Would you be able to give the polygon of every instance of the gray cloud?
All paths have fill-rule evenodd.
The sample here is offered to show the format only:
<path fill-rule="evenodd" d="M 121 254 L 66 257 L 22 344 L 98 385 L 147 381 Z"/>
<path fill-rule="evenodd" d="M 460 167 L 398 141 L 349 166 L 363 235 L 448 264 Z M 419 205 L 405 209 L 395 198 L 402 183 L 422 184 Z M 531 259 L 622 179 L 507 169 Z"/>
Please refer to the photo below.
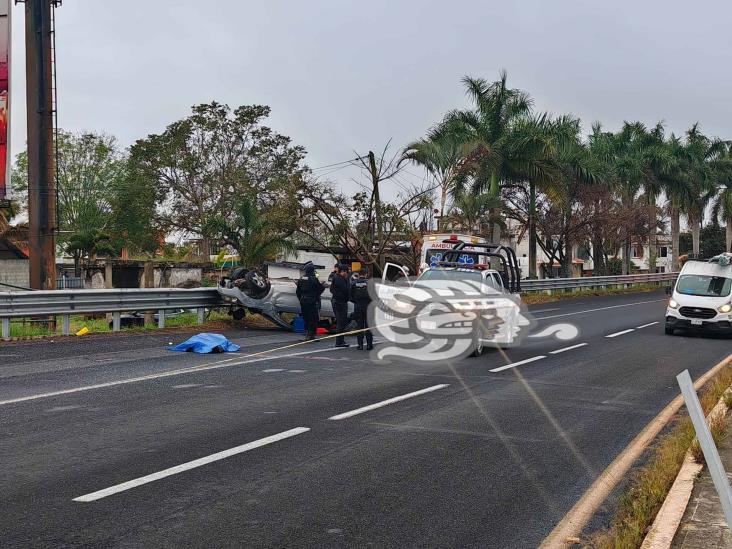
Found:
<path fill-rule="evenodd" d="M 308 149 L 310 165 L 317 166 L 351 158 L 354 151 L 379 150 L 389 137 L 397 147 L 419 136 L 447 110 L 466 103 L 459 79 L 466 74 L 495 78 L 502 67 L 508 71 L 511 85 L 526 89 L 535 97 L 537 109 L 579 115 L 587 128 L 594 119 L 613 129 L 625 119 L 639 119 L 650 124 L 665 119 L 670 131 L 681 132 L 697 119 L 708 134 L 731 137 L 729 92 L 732 79 L 727 68 L 732 5 L 725 2 L 634 1 L 594 2 L 583 0 L 499 2 L 478 1 L 372 0 L 245 1 L 235 0 L 69 0 L 57 11 L 60 123 L 66 129 L 102 130 L 117 136 L 125 146 L 187 114 L 192 104 L 214 100 L 231 104 L 262 103 L 272 106 L 271 125 Z M 25 141 L 22 5 L 14 7 L 13 152 L 18 153 Z"/>

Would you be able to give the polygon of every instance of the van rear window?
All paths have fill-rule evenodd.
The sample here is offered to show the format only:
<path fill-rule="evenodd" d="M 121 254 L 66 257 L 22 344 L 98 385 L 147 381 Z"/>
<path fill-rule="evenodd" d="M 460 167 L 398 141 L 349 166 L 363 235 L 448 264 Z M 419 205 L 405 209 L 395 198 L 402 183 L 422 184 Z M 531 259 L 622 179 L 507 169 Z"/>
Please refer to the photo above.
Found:
<path fill-rule="evenodd" d="M 732 279 L 724 277 L 711 276 L 707 275 L 695 275 L 687 274 L 680 277 L 677 284 L 676 291 L 682 294 L 691 295 L 713 297 L 721 297 L 729 295 L 732 288 Z"/>

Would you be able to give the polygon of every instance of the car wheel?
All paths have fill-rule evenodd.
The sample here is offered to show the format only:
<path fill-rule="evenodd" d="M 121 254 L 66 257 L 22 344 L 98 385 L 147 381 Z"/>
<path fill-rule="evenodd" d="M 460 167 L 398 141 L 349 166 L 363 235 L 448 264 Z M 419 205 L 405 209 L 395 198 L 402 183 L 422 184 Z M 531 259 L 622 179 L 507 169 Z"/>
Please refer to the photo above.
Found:
<path fill-rule="evenodd" d="M 251 270 L 246 273 L 245 277 L 248 288 L 247 294 L 254 299 L 260 299 L 268 294 L 271 287 L 270 283 L 266 276 L 261 271 Z"/>
<path fill-rule="evenodd" d="M 665 328 L 665 334 L 668 335 L 674 335 L 674 328 L 671 326 L 666 325 Z"/>
<path fill-rule="evenodd" d="M 249 270 L 247 268 L 243 267 L 235 267 L 231 272 L 230 276 L 231 280 L 236 280 L 240 279 L 245 278 L 245 277 Z"/>

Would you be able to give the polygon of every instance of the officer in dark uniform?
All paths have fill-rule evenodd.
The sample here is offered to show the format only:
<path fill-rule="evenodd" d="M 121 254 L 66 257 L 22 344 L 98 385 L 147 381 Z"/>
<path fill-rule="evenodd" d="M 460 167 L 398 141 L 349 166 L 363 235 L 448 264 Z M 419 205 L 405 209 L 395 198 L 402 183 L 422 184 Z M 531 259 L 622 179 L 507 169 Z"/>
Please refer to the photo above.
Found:
<path fill-rule="evenodd" d="M 357 350 L 363 350 L 364 335 L 367 343 L 366 349 L 369 350 L 373 349 L 373 336 L 370 330 L 368 330 L 368 320 L 367 318 L 368 306 L 371 300 L 368 288 L 368 268 L 365 267 L 360 269 L 357 278 L 352 281 L 351 286 L 351 300 L 354 304 L 353 319 L 356 321 L 358 330 L 364 330 L 357 333 Z"/>
<path fill-rule="evenodd" d="M 349 346 L 345 341 L 343 334 L 345 331 L 348 320 L 348 304 L 350 297 L 350 288 L 348 280 L 348 274 L 349 268 L 345 265 L 339 264 L 336 275 L 332 278 L 330 288 L 332 299 L 332 305 L 336 320 L 336 334 L 335 347 L 347 347 Z"/>
<path fill-rule="evenodd" d="M 296 288 L 296 295 L 300 303 L 301 311 L 302 316 L 305 322 L 306 330 L 306 340 L 310 340 L 315 339 L 316 332 L 319 316 L 318 305 L 320 300 L 320 296 L 323 292 L 325 288 L 315 275 L 315 267 L 311 264 L 307 264 L 304 269 L 304 276 L 297 281 Z"/>

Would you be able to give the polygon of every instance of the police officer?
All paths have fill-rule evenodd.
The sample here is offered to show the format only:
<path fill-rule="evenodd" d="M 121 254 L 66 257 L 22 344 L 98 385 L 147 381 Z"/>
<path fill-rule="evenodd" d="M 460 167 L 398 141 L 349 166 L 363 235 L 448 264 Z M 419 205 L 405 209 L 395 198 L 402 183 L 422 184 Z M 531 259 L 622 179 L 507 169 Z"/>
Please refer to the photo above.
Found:
<path fill-rule="evenodd" d="M 332 278 L 330 288 L 332 299 L 332 305 L 336 320 L 336 334 L 335 347 L 346 347 L 350 346 L 345 342 L 344 334 L 348 320 L 348 302 L 350 298 L 350 289 L 348 281 L 348 274 L 349 270 L 346 265 L 338 264 L 336 275 Z"/>
<path fill-rule="evenodd" d="M 300 303 L 301 311 L 302 316 L 305 322 L 306 330 L 306 340 L 313 340 L 315 338 L 319 315 L 318 308 L 320 297 L 325 288 L 315 275 L 315 268 L 313 264 L 307 264 L 304 269 L 304 276 L 299 279 L 296 285 L 296 295 Z"/>
<path fill-rule="evenodd" d="M 358 350 L 363 350 L 364 335 L 367 343 L 366 349 L 369 350 L 373 349 L 373 336 L 370 330 L 368 330 L 368 320 L 367 318 L 368 306 L 371 300 L 368 289 L 368 268 L 362 267 L 358 273 L 357 277 L 351 282 L 351 295 L 350 299 L 354 304 L 353 318 L 356 322 L 358 331 L 357 336 Z"/>

